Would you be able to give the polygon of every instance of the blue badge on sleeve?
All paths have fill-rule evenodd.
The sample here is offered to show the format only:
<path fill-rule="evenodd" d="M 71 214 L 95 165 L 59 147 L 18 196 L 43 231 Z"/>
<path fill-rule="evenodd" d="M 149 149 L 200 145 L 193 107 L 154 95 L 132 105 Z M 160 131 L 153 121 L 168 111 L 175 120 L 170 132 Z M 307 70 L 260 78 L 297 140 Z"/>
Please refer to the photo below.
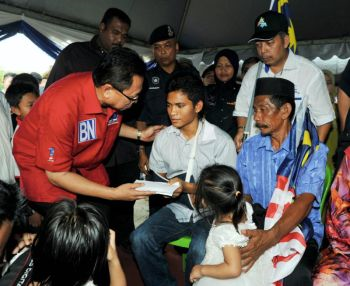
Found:
<path fill-rule="evenodd" d="M 89 141 L 94 140 L 97 138 L 96 133 L 96 118 L 92 118 L 94 119 L 90 119 L 82 121 L 79 122 L 78 142 L 79 143 L 81 143 Z"/>
<path fill-rule="evenodd" d="M 48 162 L 54 162 L 54 160 L 55 148 L 53 147 L 49 147 L 51 148 L 47 148 L 49 149 L 49 153 Z"/>
<path fill-rule="evenodd" d="M 108 122 L 108 125 L 117 124 L 118 122 L 118 114 L 116 111 L 110 118 Z"/>

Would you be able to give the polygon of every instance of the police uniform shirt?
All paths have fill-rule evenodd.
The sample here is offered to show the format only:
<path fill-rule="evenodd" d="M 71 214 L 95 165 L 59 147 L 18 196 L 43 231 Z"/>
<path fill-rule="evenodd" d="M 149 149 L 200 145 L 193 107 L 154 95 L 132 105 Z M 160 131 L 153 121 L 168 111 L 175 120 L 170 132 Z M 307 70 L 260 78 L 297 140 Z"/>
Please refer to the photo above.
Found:
<path fill-rule="evenodd" d="M 232 115 L 235 108 L 236 97 L 239 90 L 239 86 L 235 83 L 223 84 L 225 83 L 218 83 L 215 85 L 207 87 L 207 99 L 206 101 L 207 105 L 206 118 L 210 123 L 214 124 L 222 129 L 228 133 L 232 137 L 234 137 L 237 131 L 237 123 L 236 119 Z"/>
<path fill-rule="evenodd" d="M 147 125 L 155 125 L 160 124 L 168 126 L 171 124 L 168 115 L 167 110 L 166 97 L 165 90 L 167 82 L 173 73 L 180 71 L 184 69 L 177 62 L 174 72 L 170 75 L 157 65 L 153 68 L 147 71 L 146 75 L 147 83 L 147 90 L 143 100 L 144 106 L 140 116 L 139 120 L 147 123 Z"/>

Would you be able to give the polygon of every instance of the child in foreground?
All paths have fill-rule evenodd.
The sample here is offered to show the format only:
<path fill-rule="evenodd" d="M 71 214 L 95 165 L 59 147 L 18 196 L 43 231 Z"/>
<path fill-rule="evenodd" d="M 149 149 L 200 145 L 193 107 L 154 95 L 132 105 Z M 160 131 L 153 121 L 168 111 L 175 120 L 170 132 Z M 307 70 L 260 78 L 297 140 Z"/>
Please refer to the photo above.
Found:
<path fill-rule="evenodd" d="M 251 204 L 244 202 L 242 184 L 238 174 L 233 168 L 222 165 L 216 165 L 205 168 L 202 172 L 199 180 L 196 198 L 196 208 L 199 210 L 208 207 L 214 212 L 215 218 L 206 243 L 206 254 L 204 259 L 200 265 L 195 265 L 192 270 L 190 277 L 191 282 L 195 282 L 195 286 L 246 285 L 271 285 L 266 270 L 273 265 L 266 255 L 262 255 L 248 272 L 244 273 L 241 267 L 241 263 L 240 248 L 247 246 L 248 238 L 239 232 L 244 229 L 255 229 L 256 227 L 252 219 L 253 210 Z"/>

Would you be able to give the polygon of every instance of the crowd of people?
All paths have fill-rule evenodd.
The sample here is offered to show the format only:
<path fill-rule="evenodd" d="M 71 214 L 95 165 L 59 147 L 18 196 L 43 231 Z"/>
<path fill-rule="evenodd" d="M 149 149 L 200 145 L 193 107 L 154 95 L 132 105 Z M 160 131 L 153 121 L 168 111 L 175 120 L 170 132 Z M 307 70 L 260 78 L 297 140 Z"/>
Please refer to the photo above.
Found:
<path fill-rule="evenodd" d="M 117 246 L 133 253 L 145 286 L 177 285 L 164 255 L 164 249 L 167 244 L 184 236 L 191 236 L 184 273 L 185 285 L 325 285 L 346 285 L 350 284 L 349 184 L 348 170 L 350 137 L 350 62 L 345 70 L 337 94 L 334 77 L 329 71 L 322 71 L 306 58 L 296 55 L 289 48 L 288 23 L 284 15 L 271 11 L 264 12 L 255 19 L 254 32 L 249 41 L 255 45 L 258 57 L 245 59 L 240 74 L 238 54 L 233 50 L 225 48 L 216 54 L 212 65 L 208 66 L 201 75 L 190 62 L 176 59 L 179 48 L 175 31 L 169 24 L 156 27 L 150 35 L 149 42 L 153 52 L 154 64 L 148 68 L 136 52 L 124 47 L 132 21 L 126 13 L 116 8 L 109 8 L 101 20 L 98 33 L 88 42 L 70 44 L 60 53 L 48 77 L 44 91 L 40 88 L 38 74 L 5 74 L 4 79 L 4 93 L 0 93 L 0 256 L 3 262 L 0 285 L 126 285 L 127 281 L 118 257 Z M 154 190 L 140 191 L 141 183 L 134 183 L 141 173 L 147 180 L 166 182 L 177 187 L 171 197 L 156 194 Z M 320 206 L 327 163 L 335 174 L 325 222 L 321 218 Z M 133 216 L 134 201 L 149 198 L 150 216 L 135 230 Z"/>

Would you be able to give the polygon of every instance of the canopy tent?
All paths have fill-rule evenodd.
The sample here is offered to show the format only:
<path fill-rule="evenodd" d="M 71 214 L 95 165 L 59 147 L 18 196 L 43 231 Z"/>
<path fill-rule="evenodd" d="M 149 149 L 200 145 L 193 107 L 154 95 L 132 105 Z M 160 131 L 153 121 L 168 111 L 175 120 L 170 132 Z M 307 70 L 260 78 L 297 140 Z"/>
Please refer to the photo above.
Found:
<path fill-rule="evenodd" d="M 253 46 L 245 44 L 253 32 L 253 24 L 257 15 L 268 9 L 271 0 L 243 0 L 239 1 L 225 0 L 214 1 L 210 0 L 106 0 L 102 1 L 94 0 L 85 1 L 79 0 L 70 1 L 66 0 L 57 1 L 41 0 L 0 0 L 0 25 L 22 20 L 29 24 L 52 41 L 61 49 L 71 42 L 89 40 L 96 31 L 99 23 L 105 10 L 110 7 L 118 7 L 127 13 L 133 21 L 129 34 L 131 39 L 130 46 L 146 57 L 150 57 L 150 51 L 147 45 L 148 36 L 154 28 L 165 23 L 172 25 L 175 29 L 180 46 L 182 55 L 193 60 L 197 67 L 202 60 L 206 65 L 210 63 L 218 49 L 225 47 L 231 47 L 236 50 L 241 59 L 256 54 Z M 350 7 L 350 0 L 311 0 L 305 1 L 289 0 L 290 8 L 298 42 L 298 53 L 310 59 L 318 57 L 325 60 L 336 56 L 343 59 L 350 57 L 350 18 L 347 14 Z"/>

